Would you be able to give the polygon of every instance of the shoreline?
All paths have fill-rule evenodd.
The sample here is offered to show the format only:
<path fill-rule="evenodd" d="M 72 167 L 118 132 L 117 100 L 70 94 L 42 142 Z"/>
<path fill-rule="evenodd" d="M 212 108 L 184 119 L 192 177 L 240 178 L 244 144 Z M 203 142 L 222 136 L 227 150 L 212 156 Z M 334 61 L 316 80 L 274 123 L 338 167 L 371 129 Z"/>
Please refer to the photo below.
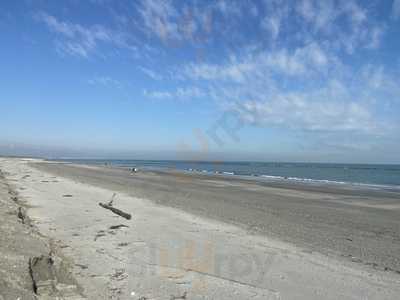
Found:
<path fill-rule="evenodd" d="M 142 172 L 166 174 L 170 173 L 172 174 L 177 173 L 192 176 L 202 176 L 212 178 L 218 178 L 228 180 L 241 180 L 265 184 L 278 184 L 290 188 L 290 186 L 302 187 L 339 188 L 345 188 L 370 191 L 371 190 L 377 190 L 400 193 L 400 185 L 388 185 L 352 182 L 341 182 L 335 181 L 304 178 L 289 177 L 287 178 L 281 176 L 263 175 L 248 175 L 230 174 L 197 171 L 170 169 L 158 169 L 151 170 L 143 169 Z M 129 169 L 128 167 L 110 166 L 113 168 Z"/>
<path fill-rule="evenodd" d="M 289 201 L 289 205 L 297 202 L 296 210 L 305 205 L 309 210 L 308 201 L 316 205 L 321 193 L 316 191 L 283 189 L 241 182 L 199 178 L 194 179 L 175 175 L 141 174 L 130 175 L 126 171 L 88 166 L 72 166 L 29 160 L 1 159 L 0 168 L 9 172 L 6 179 L 18 188 L 22 198 L 31 206 L 27 212 L 41 233 L 55 240 L 65 256 L 74 261 L 73 274 L 84 289 L 89 299 L 143 299 L 170 299 L 174 297 L 225 299 L 297 299 L 350 299 L 362 297 L 373 299 L 395 299 L 400 292 L 400 275 L 378 266 L 361 263 L 356 256 L 344 259 L 302 246 L 277 239 L 272 235 L 259 234 L 215 216 L 209 219 L 208 210 L 217 208 L 205 200 L 220 203 L 220 212 L 229 217 L 237 212 L 227 209 L 232 203 L 223 203 L 223 194 L 242 201 L 240 190 L 257 197 L 261 195 L 280 196 L 278 203 Z M 132 220 L 126 220 L 100 207 L 99 202 L 108 203 L 115 193 L 115 207 L 132 214 Z M 335 204 L 338 199 L 326 199 L 327 208 Z M 193 205 L 200 202 L 204 210 L 201 214 Z M 281 214 L 279 225 L 285 226 L 285 216 Z M 245 202 L 240 211 L 246 215 L 246 207 L 250 202 Z M 192 194 L 188 195 L 182 187 L 191 188 Z M 174 199 L 187 207 L 176 207 Z M 293 199 L 300 196 L 305 198 L 313 196 L 308 200 Z M 276 203 L 270 201 L 271 209 L 276 209 Z M 397 199 L 387 198 L 383 204 L 393 201 Z M 369 199 L 368 203 L 375 207 L 374 199 Z M 383 210 L 390 213 L 394 208 Z"/>
<path fill-rule="evenodd" d="M 251 175 L 225 174 L 221 173 L 184 170 L 169 168 L 137 168 L 138 172 L 144 174 L 169 175 L 192 178 L 233 181 L 251 183 L 263 185 L 267 187 L 271 187 L 310 191 L 324 191 L 358 193 L 361 195 L 373 193 L 379 196 L 392 197 L 396 199 L 400 199 L 400 185 L 390 185 L 348 182 L 341 182 L 325 180 L 307 179 L 298 178 L 300 179 L 286 178 L 278 176 L 260 175 Z M 111 169 L 129 172 L 132 167 L 115 165 L 75 163 L 59 160 L 38 159 L 39 162 L 77 167 L 86 168 Z"/>
<path fill-rule="evenodd" d="M 400 184 L 389 184 L 369 182 L 334 180 L 323 178 L 299 177 L 287 174 L 286 176 L 280 175 L 265 174 L 259 173 L 246 174 L 236 171 L 220 171 L 206 169 L 186 168 L 182 168 L 163 166 L 156 167 L 143 165 L 139 164 L 147 161 L 138 161 L 134 160 L 131 162 L 138 162 L 134 164 L 123 164 L 113 163 L 113 160 L 89 160 L 91 159 L 63 160 L 51 159 L 45 161 L 56 163 L 62 163 L 76 165 L 88 165 L 100 167 L 105 166 L 114 168 L 129 169 L 133 167 L 139 168 L 143 172 L 179 173 L 186 174 L 223 177 L 227 179 L 231 178 L 235 178 L 265 182 L 279 182 L 291 184 L 293 183 L 330 186 L 344 186 L 371 189 L 378 189 L 400 191 Z M 167 161 L 169 162 L 186 163 L 191 164 L 204 163 L 202 162 L 192 161 Z M 349 166 L 365 166 L 365 164 L 340 164 L 338 165 Z M 328 165 L 330 164 L 314 163 L 310 163 L 312 165 Z M 368 166 L 385 166 L 381 164 L 372 164 Z M 395 167 L 399 167 L 400 165 L 388 165 L 386 166 Z M 307 163 L 292 163 L 294 164 L 306 165 Z M 293 164 L 284 162 L 282 163 L 273 163 L 276 164 Z M 119 161 L 123 162 L 125 160 L 115 160 L 115 163 Z M 203 162 L 206 163 L 212 164 L 213 162 Z M 251 163 L 261 163 L 259 162 L 248 162 Z M 331 165 L 335 165 L 333 162 Z"/>

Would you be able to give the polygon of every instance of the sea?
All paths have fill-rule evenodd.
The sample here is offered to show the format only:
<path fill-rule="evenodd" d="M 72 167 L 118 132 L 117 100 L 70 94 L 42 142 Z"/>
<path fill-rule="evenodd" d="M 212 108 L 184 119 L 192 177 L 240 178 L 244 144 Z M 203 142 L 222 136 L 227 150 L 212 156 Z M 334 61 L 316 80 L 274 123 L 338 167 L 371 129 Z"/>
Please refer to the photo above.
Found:
<path fill-rule="evenodd" d="M 95 165 L 109 165 L 124 168 L 134 168 L 157 171 L 170 170 L 207 174 L 214 175 L 251 177 L 257 180 L 289 181 L 311 183 L 322 183 L 362 185 L 377 186 L 387 186 L 400 189 L 400 165 L 379 164 L 354 164 L 332 163 L 303 163 L 281 162 L 223 162 L 201 161 L 183 161 L 161 160 L 128 160 L 86 159 L 70 159 L 62 161 L 71 163 Z"/>

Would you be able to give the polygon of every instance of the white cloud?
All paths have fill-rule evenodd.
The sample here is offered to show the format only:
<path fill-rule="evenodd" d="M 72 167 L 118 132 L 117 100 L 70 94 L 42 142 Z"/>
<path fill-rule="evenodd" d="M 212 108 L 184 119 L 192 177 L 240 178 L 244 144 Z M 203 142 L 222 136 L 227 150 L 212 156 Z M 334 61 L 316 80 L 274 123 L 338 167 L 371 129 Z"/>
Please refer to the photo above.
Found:
<path fill-rule="evenodd" d="M 272 73 L 291 76 L 311 76 L 317 70 L 321 70 L 328 66 L 329 60 L 335 58 L 332 54 L 330 59 L 323 49 L 316 43 L 312 43 L 302 48 L 299 48 L 292 52 L 284 48 L 275 51 L 252 53 L 240 57 L 232 55 L 227 63 L 219 65 L 203 63 L 197 64 L 188 64 L 183 70 L 183 78 L 207 80 L 215 80 L 233 81 L 239 83 L 245 82 L 247 78 L 256 76 L 261 77 L 265 77 Z"/>
<path fill-rule="evenodd" d="M 367 93 L 371 94 L 377 92 L 384 93 L 387 100 L 392 99 L 397 102 L 400 102 L 400 83 L 398 79 L 399 74 L 393 73 L 388 70 L 384 66 L 380 65 L 376 65 L 369 63 L 363 66 L 360 71 L 359 75 L 360 79 L 365 85 L 364 94 Z"/>
<path fill-rule="evenodd" d="M 143 67 L 140 66 L 139 68 L 138 66 L 139 70 L 140 70 L 146 75 L 150 78 L 154 80 L 162 80 L 163 78 L 163 76 L 147 68 Z"/>
<path fill-rule="evenodd" d="M 172 2 L 167 0 L 146 0 L 141 2 L 141 6 L 138 10 L 144 22 L 144 26 L 152 33 L 159 37 L 161 40 L 165 41 L 177 39 L 181 39 L 181 35 L 179 31 L 179 27 L 175 19 L 179 16 L 178 12 L 172 4 Z"/>
<path fill-rule="evenodd" d="M 59 35 L 59 39 L 56 40 L 56 45 L 58 50 L 65 53 L 86 58 L 96 50 L 100 43 L 107 43 L 112 44 L 118 47 L 125 48 L 135 51 L 137 48 L 129 42 L 128 36 L 124 33 L 111 30 L 101 25 L 94 25 L 89 27 L 85 27 L 79 24 L 61 21 L 55 17 L 42 12 L 35 15 L 35 19 L 40 22 L 42 22 L 53 32 Z"/>
<path fill-rule="evenodd" d="M 335 55 L 314 42 L 304 47 L 291 51 L 284 49 L 271 51 L 255 50 L 244 55 L 231 56 L 224 64 L 189 64 L 184 69 L 183 79 L 200 80 L 205 81 L 211 86 L 208 95 L 219 103 L 223 109 L 236 111 L 245 122 L 252 124 L 290 129 L 296 131 L 333 132 L 348 132 L 375 136 L 385 134 L 393 124 L 387 120 L 383 121 L 376 113 L 377 99 L 385 100 L 378 105 L 383 106 L 393 99 L 400 96 L 400 89 L 395 87 L 394 75 L 389 75 L 382 67 L 373 65 L 361 68 L 360 72 L 347 66 Z M 375 96 L 383 92 L 389 95 L 387 99 Z"/>
<path fill-rule="evenodd" d="M 169 92 L 161 91 L 150 91 L 144 90 L 143 94 L 147 97 L 157 99 L 169 99 L 173 98 L 173 94 Z"/>
<path fill-rule="evenodd" d="M 101 77 L 96 77 L 92 79 L 89 79 L 88 82 L 91 85 L 101 85 L 105 87 L 109 87 L 116 88 L 120 89 L 123 88 L 123 84 L 119 81 L 107 76 L 103 76 Z"/>
<path fill-rule="evenodd" d="M 149 37 L 156 37 L 162 41 L 166 46 L 176 47 L 186 45 L 203 45 L 216 34 L 221 34 L 221 26 L 225 30 L 234 24 L 233 19 L 243 17 L 243 12 L 246 7 L 245 2 L 220 0 L 207 3 L 203 1 L 185 1 L 178 5 L 174 1 L 168 0 L 141 0 L 137 6 L 137 10 L 143 22 L 137 25 L 142 27 Z M 250 9 L 249 13 L 254 15 L 258 14 L 257 8 L 254 4 L 249 4 Z M 221 18 L 225 19 L 222 22 Z"/>
<path fill-rule="evenodd" d="M 254 64 L 250 61 L 244 61 L 239 63 L 231 63 L 224 66 L 213 65 L 207 64 L 192 64 L 185 67 L 183 77 L 188 77 L 194 79 L 210 80 L 214 79 L 221 80 L 231 80 L 237 82 L 242 82 L 244 79 L 247 73 L 254 69 Z"/>
<path fill-rule="evenodd" d="M 226 47 L 227 57 L 218 63 L 206 61 L 188 63 L 175 69 L 174 78 L 185 82 L 206 84 L 208 89 L 163 91 L 145 92 L 148 97 L 164 99 L 194 98 L 204 96 L 214 99 L 225 109 L 238 111 L 247 122 L 298 130 L 339 132 L 348 131 L 374 135 L 384 132 L 389 125 L 378 118 L 376 103 L 380 98 L 378 94 L 385 93 L 391 97 L 383 98 L 385 104 L 400 95 L 400 91 L 396 87 L 395 75 L 387 75 L 387 70 L 377 65 L 367 67 L 349 65 L 350 56 L 366 49 L 373 51 L 380 47 L 387 25 L 377 20 L 373 12 L 355 0 L 324 1 L 312 0 L 304 0 L 297 2 L 271 0 L 257 3 L 253 10 L 259 18 L 261 40 L 251 40 L 251 34 L 240 28 L 233 28 L 232 34 L 219 41 L 220 45 L 234 41 L 240 34 L 245 34 L 246 47 L 232 43 L 235 47 Z M 173 6 L 171 1 L 163 1 L 155 12 L 151 6 L 155 3 L 151 2 L 146 4 L 150 6 L 143 15 L 154 21 L 145 26 L 154 34 L 160 38 L 185 39 L 179 26 L 179 20 L 183 12 Z M 226 19 L 227 27 L 240 26 L 246 16 L 237 3 L 230 5 L 225 1 L 217 1 L 213 9 L 218 9 L 219 16 Z M 202 28 L 198 10 L 194 8 L 189 32 L 191 37 Z M 154 26 L 158 21 L 167 26 L 161 31 Z M 243 18 L 240 22 L 235 18 Z"/>
<path fill-rule="evenodd" d="M 191 87 L 187 88 L 178 88 L 176 92 L 176 96 L 183 99 L 199 98 L 204 96 L 205 94 L 203 91 L 196 87 Z"/>
<path fill-rule="evenodd" d="M 351 100 L 347 94 L 346 88 L 337 82 L 331 82 L 328 86 L 318 90 L 305 92 L 291 92 L 287 93 L 283 92 L 266 95 L 264 100 L 258 101 L 247 101 L 234 107 L 244 120 L 252 124 L 288 128 L 293 130 L 324 131 L 336 132 L 341 131 L 351 131 L 367 133 L 375 133 L 379 132 L 380 126 L 372 116 L 367 105 Z"/>
<path fill-rule="evenodd" d="M 295 8 L 296 13 L 306 22 L 300 23 L 298 31 L 307 36 L 315 40 L 323 41 L 333 47 L 338 47 L 344 50 L 348 54 L 354 54 L 358 49 L 363 48 L 375 49 L 379 48 L 381 39 L 385 31 L 385 24 L 379 24 L 368 10 L 360 6 L 357 1 L 353 0 L 341 1 L 334 1 L 330 0 L 326 1 L 306 0 L 301 0 Z"/>
<path fill-rule="evenodd" d="M 200 98 L 205 96 L 205 92 L 196 87 L 188 87 L 184 88 L 180 87 L 175 90 L 171 92 L 165 91 L 152 91 L 144 90 L 144 95 L 149 98 L 158 99 L 160 100 L 165 99 L 174 99 L 183 101 L 190 100 L 197 98 Z"/>
<path fill-rule="evenodd" d="M 310 75 L 314 70 L 322 68 L 326 66 L 328 62 L 328 58 L 323 49 L 316 43 L 311 44 L 304 47 L 296 49 L 294 53 L 290 53 L 285 49 L 275 52 L 271 52 L 267 55 L 262 55 L 265 57 L 266 67 L 270 67 L 273 68 L 280 73 L 290 75 Z"/>
<path fill-rule="evenodd" d="M 370 40 L 366 45 L 367 48 L 376 49 L 380 47 L 381 41 L 383 35 L 385 30 L 383 26 L 375 26 L 370 30 L 369 34 L 369 38 Z"/>
<path fill-rule="evenodd" d="M 259 11 L 257 7 L 254 3 L 250 2 L 248 3 L 249 9 L 249 10 L 251 14 L 253 17 L 257 17 L 259 15 Z"/>
<path fill-rule="evenodd" d="M 327 0 L 329 1 L 314 1 L 312 8 L 313 12 L 310 14 L 314 17 L 308 20 L 313 24 L 315 30 L 320 32 L 327 33 L 332 32 L 332 26 L 338 15 L 338 10 L 333 1 Z"/>
<path fill-rule="evenodd" d="M 44 22 L 48 25 L 48 27 L 54 31 L 65 35 L 70 38 L 74 37 L 76 31 L 79 31 L 83 29 L 79 26 L 76 27 L 64 22 L 60 22 L 54 17 L 50 15 L 43 13 L 41 13 L 36 16 L 38 20 L 40 20 Z"/>
<path fill-rule="evenodd" d="M 398 19 L 400 16 L 400 0 L 394 0 L 392 6 L 392 14 L 393 18 Z"/>
<path fill-rule="evenodd" d="M 283 23 L 289 20 L 289 13 L 290 9 L 288 3 L 285 1 L 265 1 L 265 7 L 266 13 L 261 23 L 261 28 L 267 31 L 270 35 L 273 42 L 279 37 Z"/>
<path fill-rule="evenodd" d="M 138 67 L 149 78 L 156 80 L 176 79 L 186 87 L 176 88 L 176 81 L 164 90 L 145 90 L 144 95 L 149 98 L 186 100 L 206 97 L 214 99 L 225 108 L 237 110 L 245 120 L 253 124 L 261 124 L 297 130 L 342 132 L 347 131 L 375 134 L 384 131 L 386 124 L 379 119 L 377 101 L 382 107 L 395 98 L 400 99 L 400 90 L 396 76 L 377 62 L 359 66 L 361 62 L 381 46 L 382 38 L 390 24 L 377 20 L 376 13 L 360 1 L 352 0 L 300 0 L 294 5 L 292 1 L 280 0 L 255 1 L 246 7 L 245 2 L 217 1 L 207 5 L 200 1 L 188 1 L 178 6 L 175 2 L 167 0 L 142 0 L 136 7 L 140 17 L 137 24 L 150 40 L 160 40 L 167 43 L 193 43 L 201 39 L 203 48 L 210 51 L 210 60 L 193 61 L 176 66 L 163 71 L 167 76 L 148 68 Z M 57 45 L 64 52 L 87 58 L 104 42 L 118 47 L 136 47 L 126 35 L 98 25 L 85 27 L 69 22 L 63 22 L 50 15 L 41 14 L 39 18 L 49 29 L 58 34 Z M 110 77 L 92 79 L 91 84 L 117 85 Z M 400 0 L 394 0 L 392 16 L 398 17 L 400 13 Z M 359 55 L 358 63 L 353 65 L 353 56 Z M 260 27 L 249 30 L 247 25 Z M 168 51 L 154 43 L 154 48 L 162 49 Z M 143 61 L 143 65 L 154 65 Z"/>
<path fill-rule="evenodd" d="M 315 17 L 315 11 L 314 7 L 313 2 L 312 0 L 304 0 L 297 2 L 297 4 L 296 9 L 299 15 L 303 17 L 306 21 L 311 22 Z"/>
<path fill-rule="evenodd" d="M 384 83 L 384 69 L 381 65 L 376 67 L 372 65 L 368 64 L 369 65 L 365 65 L 361 71 L 361 75 L 363 79 L 367 82 L 368 86 L 374 89 L 376 89 L 381 88 Z"/>
<path fill-rule="evenodd" d="M 280 31 L 281 24 L 281 20 L 280 18 L 275 16 L 276 17 L 265 17 L 261 24 L 262 28 L 263 28 L 269 32 L 271 36 L 272 40 L 276 40 L 278 38 Z"/>
<path fill-rule="evenodd" d="M 229 1 L 223 0 L 218 0 L 215 5 L 217 9 L 221 12 L 223 16 L 240 16 L 242 13 L 240 6 L 240 2 Z"/>

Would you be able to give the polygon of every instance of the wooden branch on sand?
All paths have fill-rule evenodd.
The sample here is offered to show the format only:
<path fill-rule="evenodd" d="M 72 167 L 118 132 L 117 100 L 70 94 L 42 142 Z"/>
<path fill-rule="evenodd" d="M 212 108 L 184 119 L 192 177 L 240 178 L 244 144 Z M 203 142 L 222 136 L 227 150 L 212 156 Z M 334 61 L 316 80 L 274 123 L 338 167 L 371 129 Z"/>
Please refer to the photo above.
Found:
<path fill-rule="evenodd" d="M 107 205 L 112 206 L 115 198 L 116 197 L 116 193 L 113 193 L 113 194 L 110 201 L 109 201 Z"/>
<path fill-rule="evenodd" d="M 118 209 L 113 207 L 112 205 L 101 203 L 99 203 L 100 206 L 106 209 L 110 210 L 114 213 L 128 220 L 130 220 L 132 216 L 129 214 L 122 211 Z"/>

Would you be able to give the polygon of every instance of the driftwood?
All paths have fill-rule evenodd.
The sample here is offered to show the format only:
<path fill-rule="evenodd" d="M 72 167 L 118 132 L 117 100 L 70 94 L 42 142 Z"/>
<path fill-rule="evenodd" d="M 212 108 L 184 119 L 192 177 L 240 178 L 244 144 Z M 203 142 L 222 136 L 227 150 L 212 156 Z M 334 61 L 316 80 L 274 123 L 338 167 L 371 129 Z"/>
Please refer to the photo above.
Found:
<path fill-rule="evenodd" d="M 114 225 L 109 227 L 110 231 L 111 230 L 119 229 L 123 227 L 128 228 L 129 226 L 122 224 L 118 225 Z"/>
<path fill-rule="evenodd" d="M 116 193 L 113 193 L 113 194 L 110 201 L 109 201 L 107 205 L 110 206 L 112 206 L 115 198 L 116 197 Z"/>
<path fill-rule="evenodd" d="M 114 213 L 128 220 L 130 220 L 132 216 L 129 214 L 122 211 L 118 209 L 113 207 L 112 205 L 101 203 L 99 203 L 100 206 L 106 209 L 110 210 Z"/>

